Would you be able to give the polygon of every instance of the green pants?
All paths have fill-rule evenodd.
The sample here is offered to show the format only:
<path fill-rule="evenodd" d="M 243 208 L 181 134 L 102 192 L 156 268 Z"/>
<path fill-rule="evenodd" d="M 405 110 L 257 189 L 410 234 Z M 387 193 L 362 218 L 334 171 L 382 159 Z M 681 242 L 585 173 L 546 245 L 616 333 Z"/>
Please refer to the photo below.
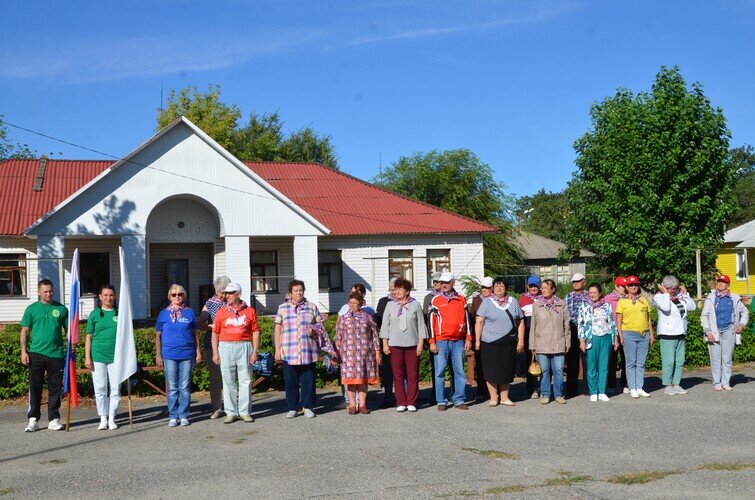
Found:
<path fill-rule="evenodd" d="M 601 336 L 592 336 L 592 347 L 586 351 L 587 378 L 590 395 L 605 394 L 607 381 L 609 357 L 613 344 L 611 335 L 605 335 Z"/>
<path fill-rule="evenodd" d="M 682 372 L 685 360 L 685 341 L 683 336 L 677 340 L 665 339 L 660 339 L 660 349 L 662 361 L 662 381 L 664 386 L 673 385 L 679 385 L 682 376 Z"/>

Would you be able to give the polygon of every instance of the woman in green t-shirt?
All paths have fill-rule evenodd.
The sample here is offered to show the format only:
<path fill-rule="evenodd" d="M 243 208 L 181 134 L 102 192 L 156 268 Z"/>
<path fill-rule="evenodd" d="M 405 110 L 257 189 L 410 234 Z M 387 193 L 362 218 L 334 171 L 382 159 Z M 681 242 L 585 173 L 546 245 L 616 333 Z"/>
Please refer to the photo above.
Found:
<path fill-rule="evenodd" d="M 115 422 L 115 416 L 120 400 L 120 387 L 113 383 L 114 359 L 118 314 L 117 308 L 115 304 L 115 291 L 113 285 L 104 285 L 101 289 L 99 296 L 101 307 L 95 308 L 89 316 L 86 329 L 86 336 L 85 351 L 86 355 L 85 366 L 92 370 L 92 377 L 98 413 L 101 420 L 97 430 L 113 430 L 118 428 Z M 108 386 L 110 395 L 108 402 Z"/>

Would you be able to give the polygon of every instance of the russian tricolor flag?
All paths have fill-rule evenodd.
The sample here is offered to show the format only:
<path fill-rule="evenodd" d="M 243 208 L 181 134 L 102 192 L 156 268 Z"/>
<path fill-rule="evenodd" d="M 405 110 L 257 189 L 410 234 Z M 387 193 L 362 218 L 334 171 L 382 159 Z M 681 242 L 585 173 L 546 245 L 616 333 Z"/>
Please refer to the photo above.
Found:
<path fill-rule="evenodd" d="M 78 394 L 75 361 L 75 346 L 80 341 L 79 320 L 80 286 L 78 265 L 79 263 L 79 256 L 78 249 L 74 250 L 71 272 L 71 283 L 69 299 L 69 321 L 67 335 L 67 347 L 64 372 L 64 380 L 63 393 L 66 394 L 70 392 L 70 406 L 76 408 L 78 405 Z"/>

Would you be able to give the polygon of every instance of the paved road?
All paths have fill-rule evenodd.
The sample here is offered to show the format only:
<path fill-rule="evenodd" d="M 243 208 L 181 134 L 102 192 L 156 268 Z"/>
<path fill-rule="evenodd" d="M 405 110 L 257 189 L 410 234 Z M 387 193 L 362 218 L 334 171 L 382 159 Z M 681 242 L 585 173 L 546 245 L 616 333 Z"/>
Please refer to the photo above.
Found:
<path fill-rule="evenodd" d="M 445 414 L 428 405 L 415 414 L 398 414 L 391 410 L 377 410 L 367 417 L 334 410 L 338 394 L 321 393 L 318 400 L 318 418 L 285 420 L 282 393 L 270 392 L 255 396 L 255 422 L 228 425 L 207 419 L 208 402 L 196 401 L 191 427 L 168 429 L 161 405 L 141 401 L 136 404 L 134 429 L 123 426 L 115 431 L 96 431 L 97 418 L 94 409 L 74 409 L 75 424 L 69 433 L 46 431 L 24 434 L 25 408 L 0 408 L 0 496 L 36 498 L 83 497 L 215 498 L 248 496 L 260 498 L 331 497 L 366 497 L 370 498 L 492 496 L 519 498 L 752 498 L 755 487 L 755 365 L 738 370 L 733 393 L 713 392 L 706 372 L 687 373 L 684 381 L 690 390 L 687 396 L 665 396 L 659 389 L 659 379 L 651 377 L 652 399 L 631 400 L 627 395 L 616 396 L 608 403 L 591 403 L 584 397 L 542 407 L 536 400 L 519 401 L 517 408 L 474 406 L 468 411 L 449 409 Z M 646 471 L 675 473 L 645 484 L 624 485 L 607 482 L 607 478 Z M 719 463 L 748 467 L 741 470 L 706 470 Z M 380 395 L 370 394 L 370 405 L 376 406 Z"/>

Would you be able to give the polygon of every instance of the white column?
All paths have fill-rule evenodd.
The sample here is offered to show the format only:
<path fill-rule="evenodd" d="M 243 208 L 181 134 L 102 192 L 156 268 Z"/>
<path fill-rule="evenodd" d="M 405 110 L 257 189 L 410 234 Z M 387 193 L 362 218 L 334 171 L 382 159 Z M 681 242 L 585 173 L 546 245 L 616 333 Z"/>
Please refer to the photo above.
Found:
<path fill-rule="evenodd" d="M 123 235 L 121 238 L 121 245 L 123 249 L 126 270 L 128 274 L 131 294 L 131 300 L 134 319 L 144 319 L 148 317 L 149 305 L 149 296 L 147 282 L 147 267 L 146 236 L 142 234 L 137 234 L 133 235 Z"/>
<path fill-rule="evenodd" d="M 226 263 L 225 274 L 234 282 L 238 282 L 242 289 L 242 298 L 251 305 L 251 279 L 250 256 L 250 240 L 248 236 L 225 236 L 225 257 Z"/>
<path fill-rule="evenodd" d="M 39 235 L 37 239 L 37 253 L 39 260 L 38 266 L 39 272 L 39 280 L 48 279 L 53 282 L 54 290 L 54 299 L 64 304 L 65 283 L 61 281 L 61 269 L 65 246 L 64 239 L 62 235 Z M 36 292 L 36 283 L 31 283 L 30 288 Z M 47 260 L 49 259 L 61 259 L 59 260 Z"/>
<path fill-rule="evenodd" d="M 293 245 L 294 257 L 294 273 L 297 279 L 304 282 L 306 290 L 305 295 L 308 300 L 320 307 L 319 294 L 318 261 L 318 245 L 317 236 L 295 236 Z"/>

